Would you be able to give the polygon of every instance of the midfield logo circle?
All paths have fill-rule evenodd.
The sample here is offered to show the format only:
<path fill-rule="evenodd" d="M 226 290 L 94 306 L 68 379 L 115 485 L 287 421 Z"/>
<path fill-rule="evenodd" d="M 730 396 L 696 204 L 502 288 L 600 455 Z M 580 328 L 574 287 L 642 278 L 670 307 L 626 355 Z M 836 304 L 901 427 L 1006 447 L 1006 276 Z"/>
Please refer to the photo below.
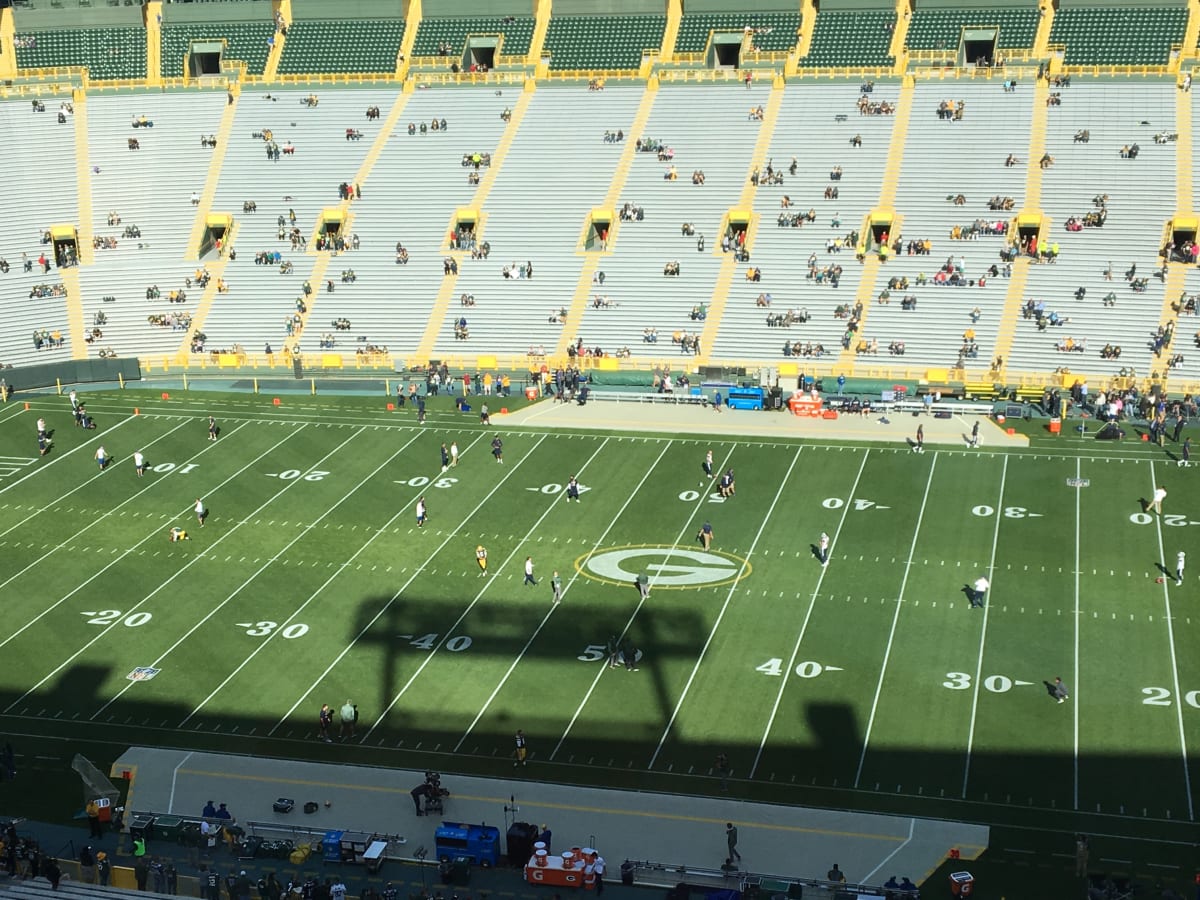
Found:
<path fill-rule="evenodd" d="M 748 561 L 727 553 L 662 546 L 645 545 L 613 548 L 582 556 L 575 561 L 575 567 L 582 575 L 607 584 L 630 585 L 641 573 L 649 576 L 651 586 L 655 588 L 682 588 L 731 584 L 749 575 L 752 569 Z"/>

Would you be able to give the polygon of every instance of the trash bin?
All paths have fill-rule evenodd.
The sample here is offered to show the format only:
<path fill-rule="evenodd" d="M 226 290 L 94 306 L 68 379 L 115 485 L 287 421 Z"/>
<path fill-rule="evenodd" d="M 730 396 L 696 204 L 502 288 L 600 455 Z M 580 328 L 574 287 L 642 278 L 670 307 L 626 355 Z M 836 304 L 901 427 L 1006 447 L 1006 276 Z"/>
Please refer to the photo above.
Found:
<path fill-rule="evenodd" d="M 450 860 L 446 860 L 439 867 L 439 874 L 444 884 L 451 886 L 467 885 L 470 880 L 472 861 L 472 857 L 464 856 L 457 856 Z"/>
<path fill-rule="evenodd" d="M 952 896 L 965 898 L 971 896 L 973 892 L 974 879 L 972 874 L 966 871 L 953 873 L 949 876 L 950 880 L 950 887 Z"/>
<path fill-rule="evenodd" d="M 181 817 L 175 816 L 161 815 L 155 818 L 154 829 L 155 837 L 161 840 L 176 843 L 182 843 L 184 821 Z"/>

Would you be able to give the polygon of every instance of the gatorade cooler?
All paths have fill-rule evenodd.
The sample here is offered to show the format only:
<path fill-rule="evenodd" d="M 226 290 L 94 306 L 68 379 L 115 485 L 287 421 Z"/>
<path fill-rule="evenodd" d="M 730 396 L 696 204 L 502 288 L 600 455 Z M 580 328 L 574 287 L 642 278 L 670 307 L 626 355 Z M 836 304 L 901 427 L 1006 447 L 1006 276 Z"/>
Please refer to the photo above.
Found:
<path fill-rule="evenodd" d="M 951 893 L 955 897 L 970 897 L 973 892 L 974 876 L 970 873 L 965 871 L 953 873 L 949 876 Z"/>
<path fill-rule="evenodd" d="M 1055 417 L 1050 419 L 1049 428 L 1049 432 L 1052 434 L 1059 434 L 1061 431 L 1061 418 Z"/>
<path fill-rule="evenodd" d="M 537 399 L 537 388 L 531 386 L 525 388 L 525 395 L 527 400 L 533 400 Z"/>

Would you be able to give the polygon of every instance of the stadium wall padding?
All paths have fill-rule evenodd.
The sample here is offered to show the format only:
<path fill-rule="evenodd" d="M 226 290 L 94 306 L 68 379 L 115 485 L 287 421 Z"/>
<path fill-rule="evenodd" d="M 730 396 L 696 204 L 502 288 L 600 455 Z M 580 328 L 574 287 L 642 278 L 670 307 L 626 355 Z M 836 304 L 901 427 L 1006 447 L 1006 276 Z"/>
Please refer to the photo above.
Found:
<path fill-rule="evenodd" d="M 122 378 L 126 381 L 141 380 L 140 363 L 136 358 L 119 358 L 55 362 L 0 370 L 0 375 L 12 390 L 19 391 L 54 386 L 60 380 L 65 385 L 79 383 L 115 382 Z"/>

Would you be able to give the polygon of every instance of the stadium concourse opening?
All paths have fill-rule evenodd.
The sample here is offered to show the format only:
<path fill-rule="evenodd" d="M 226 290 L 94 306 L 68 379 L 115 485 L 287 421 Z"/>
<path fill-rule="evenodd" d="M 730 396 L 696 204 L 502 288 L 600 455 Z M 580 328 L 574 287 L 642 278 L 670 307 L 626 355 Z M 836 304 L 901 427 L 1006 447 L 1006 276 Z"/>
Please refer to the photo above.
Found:
<path fill-rule="evenodd" d="M 744 38 L 744 32 L 729 32 L 725 33 L 713 33 L 705 63 L 712 68 L 730 68 L 735 69 L 739 67 L 741 54 Z"/>
<path fill-rule="evenodd" d="M 77 230 L 75 225 L 57 225 L 51 227 L 49 231 L 50 238 L 53 244 L 53 255 L 59 268 L 77 265 L 79 259 Z"/>
<path fill-rule="evenodd" d="M 977 65 L 990 66 L 996 57 L 996 52 L 998 33 L 998 28 L 963 28 L 960 50 L 960 65 Z"/>
<path fill-rule="evenodd" d="M 225 213 L 212 213 L 205 218 L 205 227 L 200 247 L 200 257 L 202 258 L 215 249 L 219 255 L 223 250 L 227 235 L 232 226 L 232 215 Z"/>
<path fill-rule="evenodd" d="M 1171 252 L 1177 252 L 1181 248 L 1188 248 L 1196 243 L 1200 222 L 1194 215 L 1186 214 L 1177 214 L 1167 225 L 1166 231 L 1168 239 L 1165 243 Z M 1190 256 L 1182 255 L 1173 258 L 1182 261 L 1190 261 Z"/>
<path fill-rule="evenodd" d="M 872 253 L 879 252 L 891 242 L 891 233 L 894 221 L 894 215 L 888 211 L 874 210 L 868 216 L 868 226 L 866 230 L 868 243 L 865 250 Z"/>
<path fill-rule="evenodd" d="M 223 54 L 225 50 L 225 40 L 218 41 L 200 41 L 194 42 L 190 45 L 185 68 L 189 76 L 194 78 L 220 74 Z"/>
<path fill-rule="evenodd" d="M 589 216 L 584 245 L 587 251 L 606 251 L 609 231 L 613 220 L 613 210 L 606 208 L 593 208 Z"/>
<path fill-rule="evenodd" d="M 1043 225 L 1043 217 L 1037 213 L 1023 213 L 1016 218 L 1016 229 L 1019 240 L 1019 246 L 1025 247 L 1040 245 L 1040 235 Z"/>

